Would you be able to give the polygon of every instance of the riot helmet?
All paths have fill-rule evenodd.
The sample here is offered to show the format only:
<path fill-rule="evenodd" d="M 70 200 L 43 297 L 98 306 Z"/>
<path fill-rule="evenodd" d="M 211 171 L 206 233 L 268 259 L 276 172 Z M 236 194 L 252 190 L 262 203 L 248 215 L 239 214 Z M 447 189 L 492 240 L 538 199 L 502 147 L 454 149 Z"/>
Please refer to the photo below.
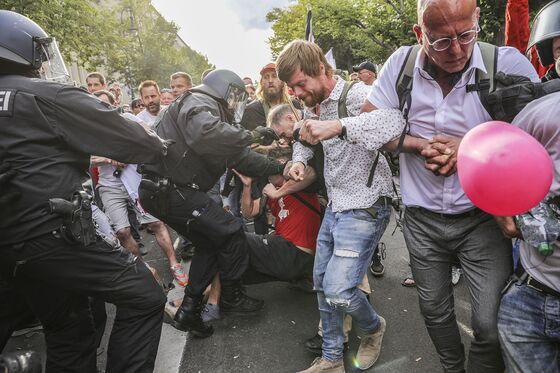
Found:
<path fill-rule="evenodd" d="M 40 75 L 43 79 L 61 82 L 68 82 L 70 78 L 57 44 L 55 39 L 50 37 L 40 26 L 28 18 L 20 14 L 6 10 L 0 10 L 0 59 L 20 68 L 29 68 L 29 70 L 38 70 Z"/>
<path fill-rule="evenodd" d="M 554 38 L 560 36 L 560 0 L 553 0 L 542 8 L 535 17 L 531 28 L 531 32 L 527 48 L 527 52 L 535 45 L 540 62 L 544 67 L 555 63 L 552 48 L 552 42 Z"/>
<path fill-rule="evenodd" d="M 204 93 L 214 98 L 224 105 L 233 117 L 235 123 L 239 123 L 243 115 L 248 97 L 244 83 L 240 77 L 232 71 L 223 69 L 214 70 L 207 74 L 205 78 L 202 80 L 202 84 L 192 90 Z"/>

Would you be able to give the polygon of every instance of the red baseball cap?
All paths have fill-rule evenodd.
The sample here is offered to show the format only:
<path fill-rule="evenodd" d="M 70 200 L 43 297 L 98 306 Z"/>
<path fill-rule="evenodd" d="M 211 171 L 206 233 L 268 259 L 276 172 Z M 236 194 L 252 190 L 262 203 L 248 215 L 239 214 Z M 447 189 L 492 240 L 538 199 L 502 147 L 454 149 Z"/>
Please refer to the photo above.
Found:
<path fill-rule="evenodd" d="M 271 62 L 271 63 L 266 64 L 261 70 L 260 73 L 260 75 L 263 75 L 265 71 L 270 70 L 276 70 L 276 64 Z"/>

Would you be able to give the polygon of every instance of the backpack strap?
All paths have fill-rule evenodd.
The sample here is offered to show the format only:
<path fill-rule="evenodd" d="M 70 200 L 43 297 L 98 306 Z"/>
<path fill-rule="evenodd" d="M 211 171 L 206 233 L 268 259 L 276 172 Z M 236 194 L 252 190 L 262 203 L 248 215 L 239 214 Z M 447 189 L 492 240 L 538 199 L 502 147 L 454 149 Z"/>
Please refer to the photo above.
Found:
<path fill-rule="evenodd" d="M 479 69 L 476 70 L 475 83 L 466 86 L 467 92 L 477 91 L 482 104 L 488 113 L 491 113 L 491 108 L 488 99 L 489 93 L 495 91 L 495 76 L 497 72 L 498 47 L 484 42 L 478 42 L 484 64 L 487 71 L 486 73 Z"/>
<path fill-rule="evenodd" d="M 409 125 L 408 118 L 411 105 L 412 97 L 411 95 L 413 83 L 413 75 L 415 63 L 418 55 L 421 49 L 421 45 L 417 44 L 410 48 L 407 54 L 396 81 L 396 90 L 399 101 L 399 109 L 403 114 L 406 124 L 400 137 L 397 149 L 393 155 L 398 156 L 401 152 L 405 137 L 409 130 Z"/>
<path fill-rule="evenodd" d="M 295 198 L 301 203 L 308 208 L 319 215 L 319 216 L 322 220 L 323 215 L 320 210 L 319 210 L 314 206 L 303 198 L 299 193 L 300 192 L 296 192 L 289 195 L 293 196 Z"/>
<path fill-rule="evenodd" d="M 346 103 L 347 99 L 347 96 L 349 91 L 356 82 L 357 81 L 346 81 L 338 102 L 338 118 L 340 119 L 349 117 Z"/>

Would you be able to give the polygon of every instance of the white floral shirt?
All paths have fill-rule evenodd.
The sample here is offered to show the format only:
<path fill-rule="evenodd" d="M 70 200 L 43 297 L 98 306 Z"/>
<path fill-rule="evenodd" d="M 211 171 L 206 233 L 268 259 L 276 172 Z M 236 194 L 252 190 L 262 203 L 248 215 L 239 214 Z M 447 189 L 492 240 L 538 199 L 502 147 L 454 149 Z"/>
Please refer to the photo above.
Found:
<path fill-rule="evenodd" d="M 360 109 L 371 88 L 362 83 L 353 84 L 347 96 L 346 105 L 349 117 L 342 120 L 347 132 L 347 139 L 343 140 L 337 137 L 322 142 L 325 157 L 324 168 L 324 174 L 329 202 L 334 212 L 371 207 L 381 196 L 392 197 L 391 171 L 384 157 L 380 155 L 374 174 L 371 186 L 367 186 L 370 173 L 379 148 L 388 142 L 399 137 L 405 125 L 401 112 L 394 109 L 376 110 L 372 112 L 360 114 Z M 320 116 L 313 119 L 326 120 L 338 119 L 338 102 L 344 87 L 344 80 L 337 78 L 337 82 L 329 97 L 320 104 Z M 294 146 L 293 161 L 306 163 L 313 155 L 313 150 L 297 142 Z M 306 117 L 310 119 L 313 115 L 306 111 Z"/>

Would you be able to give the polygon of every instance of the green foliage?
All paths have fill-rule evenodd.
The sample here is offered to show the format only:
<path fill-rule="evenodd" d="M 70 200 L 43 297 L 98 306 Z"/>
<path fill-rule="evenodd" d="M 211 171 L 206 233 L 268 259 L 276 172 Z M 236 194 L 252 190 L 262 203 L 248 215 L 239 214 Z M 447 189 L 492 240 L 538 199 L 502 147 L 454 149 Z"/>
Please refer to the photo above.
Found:
<path fill-rule="evenodd" d="M 174 23 L 166 21 L 152 6 L 149 0 L 120 0 L 112 2 L 114 8 L 109 8 L 105 5 L 108 1 L 92 0 L 0 0 L 0 8 L 12 10 L 27 16 L 41 26 L 50 35 L 56 38 L 66 62 L 75 62 L 89 71 L 98 70 L 102 65 L 112 76 L 126 81 L 127 85 L 136 88 L 141 81 L 149 79 L 155 80 L 163 87 L 168 86 L 170 74 L 179 71 L 184 71 L 192 74 L 194 83 L 198 83 L 202 72 L 211 66 L 206 57 L 179 42 L 177 36 L 178 27 Z"/>
<path fill-rule="evenodd" d="M 311 6 L 313 13 L 313 30 L 316 43 L 320 45 L 325 52 L 333 46 L 337 68 L 350 69 L 352 65 L 367 59 L 380 64 L 400 46 L 415 44 L 416 40 L 412 30 L 413 26 L 417 21 L 416 0 L 341 0 L 337 1 L 321 0 L 297 0 L 288 7 L 281 9 L 273 9 L 267 16 L 267 20 L 272 23 L 273 35 L 268 41 L 275 58 L 287 43 L 297 38 L 304 38 L 307 6 Z M 478 39 L 499 45 L 503 44 L 504 35 L 506 0 L 478 0 L 481 13 L 480 25 L 482 30 Z M 532 15 L 550 0 L 529 0 Z"/>

